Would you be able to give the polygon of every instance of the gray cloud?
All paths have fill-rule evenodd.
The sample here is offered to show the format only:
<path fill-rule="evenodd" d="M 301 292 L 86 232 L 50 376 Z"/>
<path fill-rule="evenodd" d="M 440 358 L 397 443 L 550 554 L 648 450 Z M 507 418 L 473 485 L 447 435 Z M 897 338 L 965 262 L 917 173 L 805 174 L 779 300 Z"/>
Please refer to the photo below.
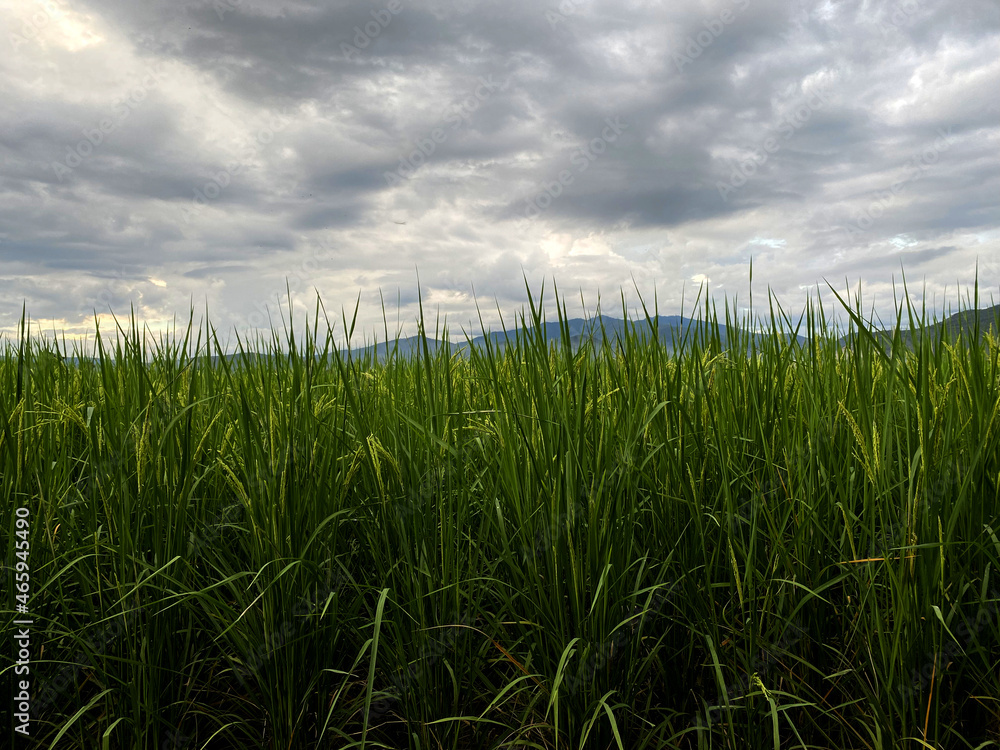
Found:
<path fill-rule="evenodd" d="M 94 309 L 127 313 L 130 302 L 155 326 L 207 301 L 219 328 L 252 326 L 291 287 L 302 312 L 316 290 L 333 311 L 362 295 L 360 326 L 381 331 L 380 290 L 406 327 L 416 313 L 418 272 L 426 309 L 446 312 L 456 327 L 477 321 L 476 299 L 488 324 L 497 324 L 496 303 L 508 318 L 525 299 L 524 281 L 595 301 L 656 292 L 665 313 L 676 313 L 702 282 L 712 297 L 746 298 L 750 255 L 756 284 L 767 285 L 796 313 L 819 288 L 825 306 L 833 301 L 823 278 L 842 289 L 844 278 L 876 295 L 886 316 L 900 265 L 927 283 L 928 295 L 971 283 L 978 259 L 981 288 L 1000 284 L 1000 171 L 996 159 L 1000 109 L 993 103 L 1000 78 L 1000 7 L 988 0 L 951 4 L 938 0 L 631 2 L 564 0 L 560 3 L 376 0 L 370 3 L 240 0 L 190 3 L 52 0 L 53 12 L 40 22 L 33 3 L 0 12 L 13 34 L 0 61 L 0 301 L 0 329 L 12 330 L 24 300 L 33 317 L 81 334 L 92 328 Z"/>

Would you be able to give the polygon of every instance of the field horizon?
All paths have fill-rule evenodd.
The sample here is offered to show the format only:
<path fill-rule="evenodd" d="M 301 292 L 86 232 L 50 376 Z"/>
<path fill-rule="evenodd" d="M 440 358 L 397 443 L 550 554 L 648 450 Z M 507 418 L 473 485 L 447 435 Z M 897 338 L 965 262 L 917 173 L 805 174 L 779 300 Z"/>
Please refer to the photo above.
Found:
<path fill-rule="evenodd" d="M 838 295 L 853 324 L 847 348 L 825 335 L 825 315 L 807 307 L 808 342 L 726 326 L 728 354 L 714 309 L 676 350 L 625 325 L 611 347 L 578 337 L 559 306 L 558 335 L 548 336 L 540 307 L 531 297 L 513 339 L 486 338 L 461 358 L 422 335 L 414 356 L 355 356 L 334 346 L 333 328 L 317 311 L 313 327 L 274 335 L 271 349 L 229 357 L 208 323 L 151 349 L 135 321 L 115 342 L 100 340 L 97 359 L 74 361 L 28 332 L 0 354 L 0 482 L 10 513 L 2 533 L 18 607 L 2 610 L 7 631 L 26 633 L 16 654 L 9 638 L 2 650 L 5 677 L 31 663 L 23 704 L 39 747 L 54 748 L 489 748 L 809 748 L 984 747 L 1000 738 L 1000 546 L 995 529 L 1000 490 L 1000 358 L 995 330 L 980 331 L 978 314 L 953 337 L 947 321 L 907 347 L 901 334 L 886 342 Z"/>
<path fill-rule="evenodd" d="M 899 315 L 896 326 L 878 329 L 872 318 L 848 316 L 848 332 L 840 333 L 843 327 L 838 321 L 835 328 L 799 334 L 803 324 L 808 325 L 808 313 L 804 312 L 795 323 L 781 312 L 775 321 L 763 321 L 763 330 L 757 331 L 747 325 L 753 309 L 742 322 L 737 322 L 727 307 L 720 323 L 717 308 L 709 310 L 707 298 L 703 317 L 687 317 L 683 314 L 661 315 L 656 311 L 637 317 L 628 317 L 623 298 L 623 318 L 599 312 L 586 317 L 569 317 L 564 309 L 555 309 L 558 321 L 546 322 L 546 312 L 542 308 L 538 328 L 546 339 L 559 340 L 566 327 L 571 345 L 578 348 L 587 340 L 598 346 L 613 345 L 623 339 L 626 331 L 641 338 L 653 333 L 671 353 L 711 330 L 719 337 L 723 350 L 727 350 L 730 339 L 738 341 L 748 337 L 755 347 L 776 332 L 804 346 L 813 338 L 834 335 L 840 348 L 849 348 L 855 330 L 862 325 L 890 351 L 897 330 L 906 348 L 913 350 L 923 333 L 928 332 L 932 340 L 940 340 L 944 329 L 955 342 L 969 335 L 982 340 L 989 332 L 1000 332 L 1000 303 L 983 309 L 963 307 L 939 319 L 934 312 L 929 318 L 925 308 L 917 314 L 911 309 L 906 317 Z M 435 334 L 428 334 L 421 319 L 417 320 L 419 332 L 412 336 L 390 335 L 386 321 L 384 337 L 366 335 L 374 341 L 360 346 L 336 346 L 338 355 L 364 358 L 370 355 L 381 361 L 390 356 L 408 357 L 423 354 L 425 343 L 431 353 L 447 346 L 451 351 L 468 357 L 470 347 L 482 348 L 488 340 L 495 347 L 502 348 L 523 332 L 532 337 L 537 331 L 523 309 L 513 317 L 522 324 L 496 331 L 488 329 L 472 336 L 464 332 L 459 336 L 441 336 L 439 326 L 447 330 L 447 320 L 435 322 Z M 245 350 L 240 342 L 241 351 L 211 355 L 213 360 L 260 356 L 281 339 L 272 337 L 271 341 L 259 338 L 265 345 L 261 351 Z M 78 351 L 80 342 L 74 341 L 72 356 L 65 344 L 55 353 L 71 362 L 95 358 L 82 356 Z M 342 310 L 343 329 L 350 329 L 348 344 L 353 335 L 354 325 Z M 325 306 L 317 293 L 316 312 L 325 311 Z M 195 325 L 193 308 L 187 329 Z M 116 328 L 121 329 L 117 316 L 111 311 Z M 54 331 L 53 344 L 59 341 L 59 331 Z M 760 330 L 762 321 L 758 318 L 752 322 Z M 21 323 L 22 330 L 28 317 L 25 311 Z M 696 309 L 701 298 L 702 287 L 695 302 Z M 812 299 L 806 303 L 807 310 L 812 309 Z M 980 297 L 976 282 L 976 303 Z M 543 289 L 538 307 L 546 294 Z M 640 296 L 640 304 L 645 310 L 645 303 Z"/>

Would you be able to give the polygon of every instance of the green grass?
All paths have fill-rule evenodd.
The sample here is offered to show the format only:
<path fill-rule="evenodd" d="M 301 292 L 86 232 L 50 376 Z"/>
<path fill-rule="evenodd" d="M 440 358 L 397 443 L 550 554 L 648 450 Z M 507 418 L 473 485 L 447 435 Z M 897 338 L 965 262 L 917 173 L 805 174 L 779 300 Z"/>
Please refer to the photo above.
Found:
<path fill-rule="evenodd" d="M 504 350 L 487 345 L 462 358 L 447 349 L 379 362 L 342 356 L 319 300 L 311 328 L 239 345 L 271 356 L 228 360 L 209 323 L 151 348 L 134 318 L 116 339 L 99 339 L 96 361 L 60 359 L 71 351 L 23 331 L 0 357 L 0 486 L 9 520 L 0 531 L 9 566 L 15 566 L 15 507 L 30 511 L 33 733 L 37 747 L 68 748 L 734 748 L 974 748 L 1000 740 L 1000 504 L 1000 370 L 995 339 L 921 339 L 911 352 L 898 337 L 888 355 L 866 332 L 860 296 L 852 306 L 838 297 L 851 318 L 852 344 L 840 352 L 821 308 L 805 310 L 806 347 L 773 333 L 758 347 L 745 336 L 721 352 L 716 309 L 703 305 L 708 326 L 676 353 L 637 332 L 597 350 L 520 331 Z M 3 677 L 13 679 L 13 636 L 3 638 Z M 532 301 L 520 325 L 540 325 L 542 300 Z M 12 594 L 3 602 L 4 633 L 15 631 Z M 770 302 L 772 321 L 788 318 Z"/>

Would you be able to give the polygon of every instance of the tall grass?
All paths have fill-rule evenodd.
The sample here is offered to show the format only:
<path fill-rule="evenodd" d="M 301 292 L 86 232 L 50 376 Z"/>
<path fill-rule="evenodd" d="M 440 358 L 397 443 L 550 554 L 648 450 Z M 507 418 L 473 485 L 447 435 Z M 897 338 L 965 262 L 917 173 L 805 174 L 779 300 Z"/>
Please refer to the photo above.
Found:
<path fill-rule="evenodd" d="M 670 351 L 651 330 L 657 310 L 609 345 L 571 343 L 564 303 L 556 299 L 562 334 L 557 341 L 541 337 L 543 300 L 532 299 L 503 347 L 489 340 L 466 355 L 427 344 L 416 357 L 341 354 L 320 301 L 308 330 L 278 330 L 271 341 L 242 342 L 231 359 L 209 322 L 151 348 L 134 318 L 114 339 L 98 338 L 95 356 L 32 336 L 28 324 L 0 358 L 0 484 L 9 516 L 1 541 L 13 551 L 15 507 L 31 509 L 34 734 L 39 747 L 66 748 L 805 748 L 979 747 L 1000 737 L 1000 541 L 996 531 L 1000 471 L 1000 371 L 995 340 L 921 337 L 911 352 L 897 335 L 887 352 L 868 332 L 859 295 L 853 305 L 837 296 L 850 317 L 851 346 L 841 352 L 821 307 L 807 306 L 805 346 L 782 334 L 787 315 L 769 301 L 773 331 L 759 343 L 744 329 L 723 351 L 717 309 L 704 302 L 703 326 Z M 3 639 L 4 676 L 13 676 L 11 638 Z M 18 617 L 4 601 L 5 633 Z M 738 326 L 726 303 L 725 326 Z"/>

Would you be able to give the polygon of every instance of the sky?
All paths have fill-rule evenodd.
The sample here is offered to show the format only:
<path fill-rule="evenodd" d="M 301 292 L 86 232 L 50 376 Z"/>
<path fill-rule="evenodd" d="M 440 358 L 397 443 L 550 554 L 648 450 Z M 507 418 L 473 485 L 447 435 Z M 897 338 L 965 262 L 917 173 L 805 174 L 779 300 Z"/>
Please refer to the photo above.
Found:
<path fill-rule="evenodd" d="M 0 333 L 14 333 L 24 307 L 35 326 L 76 339 L 134 317 L 155 332 L 207 316 L 218 330 L 248 334 L 315 311 L 318 297 L 339 336 L 357 306 L 355 337 L 414 332 L 420 300 L 431 327 L 439 314 L 456 334 L 510 324 L 528 297 L 557 288 L 572 317 L 601 308 L 617 318 L 643 300 L 667 314 L 691 314 L 697 296 L 746 315 L 752 287 L 754 317 L 767 317 L 769 292 L 785 312 L 797 318 L 810 299 L 834 317 L 841 308 L 829 285 L 847 300 L 860 291 L 866 312 L 890 323 L 906 282 L 911 299 L 939 315 L 970 303 L 977 271 L 982 307 L 1000 303 L 1000 5 L 996 0 L 836 0 L 491 1 L 459 0 L 204 0 L 0 0 Z"/>

